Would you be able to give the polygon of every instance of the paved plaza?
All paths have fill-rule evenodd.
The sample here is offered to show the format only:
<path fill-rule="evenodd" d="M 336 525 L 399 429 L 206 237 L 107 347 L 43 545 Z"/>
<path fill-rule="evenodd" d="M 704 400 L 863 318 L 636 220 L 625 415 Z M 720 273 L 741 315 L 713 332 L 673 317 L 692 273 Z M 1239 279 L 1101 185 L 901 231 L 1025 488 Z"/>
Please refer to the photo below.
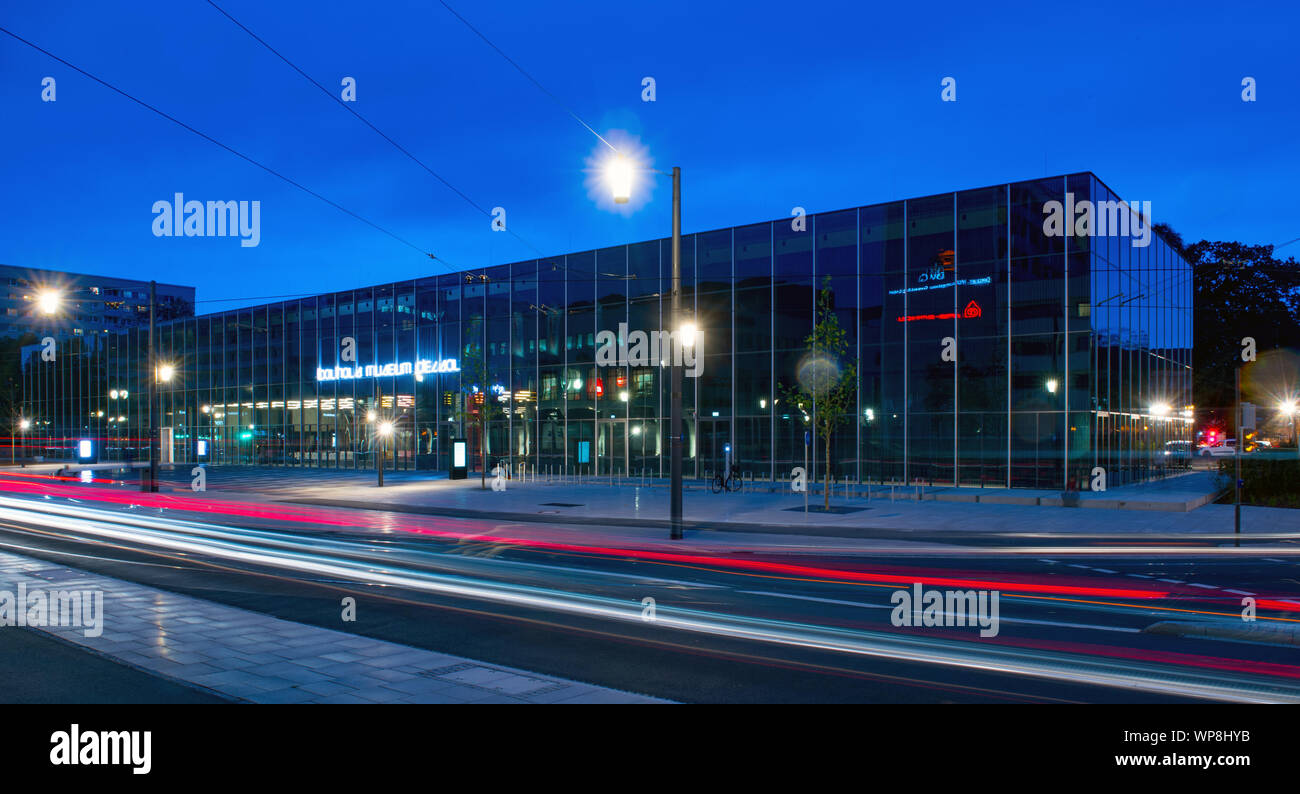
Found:
<path fill-rule="evenodd" d="M 24 584 L 26 592 L 97 591 L 103 592 L 102 635 L 88 636 L 82 627 L 62 626 L 33 629 L 110 660 L 236 702 L 273 703 L 639 703 L 664 702 L 652 698 L 294 622 L 7 553 L 0 553 L 0 589 L 15 592 Z M 4 627 L 0 631 L 17 632 L 24 628 Z"/>

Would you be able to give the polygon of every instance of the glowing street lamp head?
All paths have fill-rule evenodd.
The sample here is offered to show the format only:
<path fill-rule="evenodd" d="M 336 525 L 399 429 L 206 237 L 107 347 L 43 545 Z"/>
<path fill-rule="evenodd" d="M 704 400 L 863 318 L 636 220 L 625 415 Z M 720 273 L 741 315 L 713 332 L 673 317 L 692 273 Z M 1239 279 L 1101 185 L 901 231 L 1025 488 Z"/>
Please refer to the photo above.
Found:
<path fill-rule="evenodd" d="M 51 289 L 47 289 L 42 291 L 38 294 L 37 301 L 38 308 L 41 314 L 47 315 L 53 315 L 59 310 L 62 300 L 62 295 L 59 291 Z"/>
<path fill-rule="evenodd" d="M 1172 407 L 1167 403 L 1157 403 L 1152 405 L 1150 411 L 1155 416 L 1160 417 L 1169 416 Z"/>
<path fill-rule="evenodd" d="M 366 416 L 367 421 L 372 422 L 376 419 L 376 414 L 374 410 L 368 410 Z"/>
<path fill-rule="evenodd" d="M 1294 400 L 1284 400 L 1279 403 L 1279 411 L 1287 415 L 1292 416 L 1296 415 L 1297 411 L 1300 411 L 1300 405 Z"/>
<path fill-rule="evenodd" d="M 1054 379 L 1048 379 L 1045 384 L 1046 390 L 1050 393 L 1055 394 L 1058 386 L 1058 380 Z"/>
<path fill-rule="evenodd" d="M 169 382 L 174 378 L 175 370 L 173 366 L 169 364 L 163 364 L 158 367 L 157 376 L 159 382 Z"/>
<path fill-rule="evenodd" d="M 26 430 L 30 429 L 31 425 L 31 420 L 24 418 L 20 420 L 19 426 L 21 430 Z"/>
<path fill-rule="evenodd" d="M 393 429 L 393 424 L 387 420 L 378 425 L 378 431 L 380 435 L 386 437 L 392 435 Z"/>
<path fill-rule="evenodd" d="M 678 333 L 681 344 L 685 347 L 694 347 L 697 335 L 697 326 L 692 322 L 685 322 L 679 329 Z"/>
<path fill-rule="evenodd" d="M 633 164 L 631 160 L 620 154 L 612 158 L 606 166 L 606 175 L 615 203 L 624 204 L 629 202 L 631 195 L 634 172 Z"/>

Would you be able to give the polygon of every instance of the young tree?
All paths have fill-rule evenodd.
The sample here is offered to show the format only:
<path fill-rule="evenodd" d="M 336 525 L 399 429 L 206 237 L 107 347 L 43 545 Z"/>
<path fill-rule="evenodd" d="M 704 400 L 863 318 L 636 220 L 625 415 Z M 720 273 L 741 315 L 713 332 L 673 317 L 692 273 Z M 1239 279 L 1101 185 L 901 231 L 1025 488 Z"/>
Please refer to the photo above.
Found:
<path fill-rule="evenodd" d="M 782 397 L 811 420 L 814 430 L 822 440 L 825 452 L 824 509 L 829 510 L 831 471 L 831 441 L 835 432 L 856 409 L 857 374 L 855 362 L 842 363 L 841 359 L 848 349 L 848 337 L 834 310 L 834 296 L 827 276 L 818 295 L 816 319 L 812 333 L 805 340 L 807 351 L 799 363 L 796 384 L 781 384 Z"/>
<path fill-rule="evenodd" d="M 1300 267 L 1292 257 L 1283 262 L 1275 256 L 1271 245 L 1251 246 L 1236 242 L 1214 242 L 1202 240 L 1185 248 L 1184 255 L 1193 266 L 1194 302 L 1193 393 L 1198 412 L 1204 415 L 1208 408 L 1231 411 L 1234 400 L 1234 370 L 1241 365 L 1242 338 L 1253 337 L 1260 352 L 1294 347 L 1300 333 Z"/>

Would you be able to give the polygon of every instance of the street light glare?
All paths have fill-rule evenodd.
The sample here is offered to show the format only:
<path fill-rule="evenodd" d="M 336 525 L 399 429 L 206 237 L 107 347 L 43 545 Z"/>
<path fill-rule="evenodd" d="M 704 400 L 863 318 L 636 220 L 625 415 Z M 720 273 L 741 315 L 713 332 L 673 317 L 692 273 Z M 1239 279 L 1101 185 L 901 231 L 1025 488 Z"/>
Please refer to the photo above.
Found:
<path fill-rule="evenodd" d="M 174 367 L 169 364 L 164 364 L 159 366 L 157 375 L 160 382 L 170 382 L 172 379 L 175 373 Z"/>
<path fill-rule="evenodd" d="M 45 315 L 51 315 L 57 312 L 60 306 L 62 299 L 61 293 L 55 290 L 45 290 L 38 294 L 37 302 L 39 311 Z"/>
<path fill-rule="evenodd" d="M 378 428 L 380 435 L 385 436 L 391 435 L 393 431 L 393 423 L 386 421 L 379 424 L 379 428 Z"/>
<path fill-rule="evenodd" d="M 688 322 L 682 325 L 679 330 L 679 336 L 681 343 L 684 347 L 692 347 L 696 344 L 697 328 L 694 323 Z"/>
<path fill-rule="evenodd" d="M 1045 385 L 1048 392 L 1053 394 L 1057 391 L 1058 382 L 1055 378 L 1047 380 Z"/>
<path fill-rule="evenodd" d="M 31 427 L 31 421 L 25 418 L 20 420 L 20 429 L 25 431 Z"/>
<path fill-rule="evenodd" d="M 1279 411 L 1288 415 L 1295 415 L 1300 408 L 1300 407 L 1295 400 L 1289 401 L 1284 400 L 1284 401 L 1279 402 Z"/>
<path fill-rule="evenodd" d="M 615 203 L 620 204 L 629 203 L 634 175 L 634 169 L 631 160 L 622 155 L 617 155 L 610 160 L 606 167 L 606 177 L 609 183 Z"/>

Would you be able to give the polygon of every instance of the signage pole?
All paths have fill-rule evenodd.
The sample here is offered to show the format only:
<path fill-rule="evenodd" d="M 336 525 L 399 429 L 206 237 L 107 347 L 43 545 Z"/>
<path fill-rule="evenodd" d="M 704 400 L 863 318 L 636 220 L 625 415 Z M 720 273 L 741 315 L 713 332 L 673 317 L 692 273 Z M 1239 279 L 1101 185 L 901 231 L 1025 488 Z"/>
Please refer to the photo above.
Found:
<path fill-rule="evenodd" d="M 1234 546 L 1240 546 L 1241 520 L 1241 497 L 1242 493 L 1241 466 L 1241 450 L 1243 443 L 1242 415 L 1240 393 L 1241 367 L 1237 366 L 1235 373 L 1235 408 L 1236 430 L 1236 444 L 1234 452 L 1235 466 L 1234 497 L 1234 533 L 1238 536 L 1234 540 Z"/>

